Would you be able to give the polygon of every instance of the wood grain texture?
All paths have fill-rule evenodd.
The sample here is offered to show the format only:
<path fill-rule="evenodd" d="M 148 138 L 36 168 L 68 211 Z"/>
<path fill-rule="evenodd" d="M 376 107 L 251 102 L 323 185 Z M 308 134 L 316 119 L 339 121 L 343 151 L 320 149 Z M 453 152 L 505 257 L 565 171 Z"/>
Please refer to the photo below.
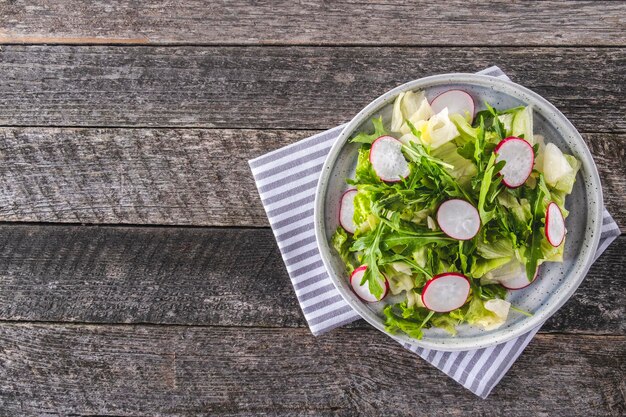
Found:
<path fill-rule="evenodd" d="M 0 43 L 104 43 L 197 44 L 250 44 L 390 45 L 625 45 L 626 7 L 623 2 L 597 1 L 571 1 L 565 7 L 558 1 L 509 2 L 423 1 L 417 3 L 385 0 L 376 2 L 348 1 L 252 1 L 239 0 L 223 2 L 155 0 L 141 5 L 120 0 L 106 1 L 56 1 L 46 0 L 0 2 Z"/>
<path fill-rule="evenodd" d="M 0 219 L 7 221 L 25 221 L 103 223 L 222 225 L 247 225 L 264 226 L 268 224 L 247 160 L 271 150 L 307 137 L 311 132 L 250 130 L 122 129 L 28 129 L 0 128 Z"/>
<path fill-rule="evenodd" d="M 271 232 L 265 229 L 153 228 L 5 225 L 0 227 L 0 320 L 114 323 L 138 323 L 227 326 L 300 327 L 306 326 Z M 626 271 L 626 235 L 614 243 L 591 269 L 586 279 L 573 297 L 543 328 L 548 332 L 571 332 L 595 334 L 623 334 L 626 330 L 626 290 L 622 284 L 622 277 L 613 271 Z M 364 322 L 356 327 L 369 327 Z"/>
<path fill-rule="evenodd" d="M 503 410 L 511 417 L 534 415 L 567 416 L 622 416 L 625 410 L 624 400 L 626 340 L 623 336 L 611 337 L 538 335 L 487 400 L 481 400 L 390 339 L 373 330 L 339 330 L 316 339 L 303 329 L 241 329 L 179 327 L 111 326 L 8 324 L 0 324 L 0 406 L 7 415 L 153 415 L 168 416 L 191 415 L 314 415 L 367 416 L 413 415 L 428 411 L 440 415 L 500 416 Z"/>
<path fill-rule="evenodd" d="M 534 90 L 555 104 L 582 132 L 625 132 L 626 124 L 622 109 L 626 107 L 626 95 L 622 94 L 626 61 L 626 48 L 558 48 L 536 47 L 512 48 L 449 47 L 433 48 L 289 47 L 158 47 L 98 46 L 30 46 L 14 45 L 0 47 L 0 125 L 39 126 L 138 126 L 309 129 L 321 129 L 333 127 L 350 119 L 374 98 L 402 83 L 428 75 L 450 72 L 474 72 L 498 63 L 514 81 Z"/>
<path fill-rule="evenodd" d="M 138 224 L 240 226 L 267 226 L 268 222 L 248 166 L 247 160 L 312 135 L 317 131 L 205 129 L 96 129 L 74 128 L 0 128 L 0 221 Z M 585 139 L 594 155 L 604 187 L 605 203 L 622 229 L 626 232 L 626 166 L 623 161 L 626 156 L 626 134 L 584 134 Z"/>

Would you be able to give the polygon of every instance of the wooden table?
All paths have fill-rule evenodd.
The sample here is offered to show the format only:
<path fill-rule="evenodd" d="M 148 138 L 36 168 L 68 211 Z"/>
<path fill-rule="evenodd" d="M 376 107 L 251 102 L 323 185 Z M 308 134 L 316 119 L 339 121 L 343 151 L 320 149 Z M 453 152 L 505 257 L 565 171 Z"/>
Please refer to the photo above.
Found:
<path fill-rule="evenodd" d="M 626 3 L 618 2 L 480 3 L 456 1 L 393 4 L 385 0 L 370 4 L 354 2 L 216 2 L 155 0 L 131 7 L 121 0 L 100 1 L 0 1 L 0 415 L 371 415 L 592 416 L 623 415 L 625 410 L 626 304 L 626 237 L 620 237 L 593 267 L 576 295 L 548 322 L 488 400 L 481 400 L 362 321 L 315 339 L 307 329 L 254 186 L 246 160 L 346 121 L 376 96 L 401 83 L 435 73 L 479 70 L 496 63 L 516 81 L 551 100 L 581 131 L 595 158 L 604 186 L 605 202 L 622 229 L 626 231 Z"/>

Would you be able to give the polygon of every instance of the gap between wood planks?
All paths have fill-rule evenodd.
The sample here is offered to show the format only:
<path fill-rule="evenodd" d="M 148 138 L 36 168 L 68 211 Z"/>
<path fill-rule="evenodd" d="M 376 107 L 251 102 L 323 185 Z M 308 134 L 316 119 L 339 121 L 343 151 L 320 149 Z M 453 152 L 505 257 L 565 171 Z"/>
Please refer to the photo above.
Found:
<path fill-rule="evenodd" d="M 449 44 L 445 43 L 437 44 L 391 43 L 308 43 L 260 42 L 218 42 L 214 43 L 204 42 L 153 43 L 142 38 L 113 39 L 85 38 L 85 42 L 77 38 L 35 38 L 25 37 L 24 41 L 0 36 L 0 46 L 82 46 L 87 47 L 92 46 L 115 47 L 157 47 L 162 48 L 195 47 L 201 48 L 212 47 L 244 48 L 257 47 L 292 48 L 296 47 L 309 48 L 408 48 L 432 49 L 465 47 L 470 48 L 517 48 L 521 49 L 530 48 L 536 49 L 549 48 L 566 48 L 570 49 L 585 48 L 605 48 L 624 49 L 626 45 L 617 45 L 608 43 L 570 44 L 557 45 L 519 44 L 496 44 L 481 43 L 469 44 Z"/>
<path fill-rule="evenodd" d="M 147 125 L 101 125 L 94 126 L 53 124 L 39 125 L 35 124 L 31 125 L 5 124 L 0 124 L 0 129 L 4 128 L 27 129 L 31 128 L 70 129 L 114 129 L 137 130 L 155 129 L 172 130 L 199 130 L 208 131 L 237 130 L 242 132 L 267 131 L 267 132 L 288 130 L 294 132 L 308 133 L 313 135 L 330 129 L 328 128 L 318 129 L 303 127 L 296 127 L 287 129 L 283 128 L 271 127 L 264 126 L 258 127 L 237 127 L 236 125 L 220 127 L 201 126 L 203 127 L 193 126 L 161 125 L 156 127 Z M 580 130 L 581 135 L 589 134 L 593 135 L 598 134 L 613 134 L 617 135 L 626 134 L 626 132 L 607 130 L 593 130 L 585 129 L 584 132 Z M 338 126 L 344 123 L 348 123 L 350 120 L 336 124 Z"/>
<path fill-rule="evenodd" d="M 46 325 L 78 326 L 94 328 L 103 327 L 144 327 L 206 329 L 235 329 L 258 330 L 275 330 L 280 331 L 307 330 L 309 327 L 283 326 L 263 326 L 259 325 L 249 326 L 222 325 L 210 324 L 155 323 L 145 322 L 121 323 L 95 322 L 74 321 L 40 320 L 18 320 L 0 319 L 0 327 L 4 324 L 23 324 Z M 575 336 L 601 338 L 620 340 L 625 339 L 626 336 L 620 334 L 605 332 L 563 331 L 541 330 L 537 333 L 541 335 L 558 336 Z M 370 326 L 363 320 L 359 319 L 362 325 L 348 324 L 340 328 L 351 332 L 369 332 L 377 330 Z M 313 337 L 325 337 L 323 335 Z"/>

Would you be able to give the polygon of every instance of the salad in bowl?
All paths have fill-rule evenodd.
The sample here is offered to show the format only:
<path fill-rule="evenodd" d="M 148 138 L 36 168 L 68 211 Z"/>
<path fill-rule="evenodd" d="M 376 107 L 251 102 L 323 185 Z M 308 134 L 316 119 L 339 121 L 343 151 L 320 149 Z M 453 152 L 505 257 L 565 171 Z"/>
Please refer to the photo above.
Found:
<path fill-rule="evenodd" d="M 544 264 L 563 262 L 566 243 L 566 199 L 574 188 L 581 161 L 560 148 L 555 141 L 533 131 L 533 105 L 501 106 L 484 101 L 480 103 L 471 91 L 451 87 L 428 99 L 425 89 L 406 89 L 395 96 L 390 106 L 390 117 L 372 116 L 346 139 L 358 154 L 354 171 L 343 178 L 346 188 L 337 202 L 338 225 L 328 240 L 334 257 L 341 260 L 341 278 L 361 302 L 379 305 L 380 321 L 388 333 L 421 340 L 426 329 L 441 329 L 453 337 L 461 324 L 488 331 L 500 328 L 514 315 L 533 316 L 532 312 L 510 301 L 509 293 L 533 286 Z"/>

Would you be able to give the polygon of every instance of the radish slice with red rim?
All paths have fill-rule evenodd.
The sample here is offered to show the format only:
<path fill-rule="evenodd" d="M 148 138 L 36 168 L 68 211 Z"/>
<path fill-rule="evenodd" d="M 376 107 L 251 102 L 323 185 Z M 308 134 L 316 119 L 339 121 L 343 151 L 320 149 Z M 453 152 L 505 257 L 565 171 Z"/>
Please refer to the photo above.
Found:
<path fill-rule="evenodd" d="M 459 273 L 450 272 L 437 275 L 427 282 L 422 293 L 422 301 L 425 306 L 432 311 L 442 313 L 451 311 L 459 308 L 465 304 L 469 295 L 470 287 L 470 282 L 465 276 Z"/>
<path fill-rule="evenodd" d="M 432 100 L 431 105 L 432 111 L 437 114 L 447 107 L 449 114 L 457 113 L 464 117 L 469 117 L 471 121 L 474 116 L 475 106 L 473 98 L 466 92 L 461 90 L 449 90 L 439 95 Z"/>
<path fill-rule="evenodd" d="M 379 281 L 383 288 L 383 292 L 379 298 L 375 297 L 369 290 L 369 283 L 365 282 L 362 286 L 361 283 L 364 275 L 368 265 L 363 265 L 354 270 L 350 278 L 350 283 L 356 295 L 362 300 L 370 303 L 379 301 L 383 299 L 387 294 L 389 290 L 389 284 L 386 278 L 381 274 L 384 278 Z"/>
<path fill-rule="evenodd" d="M 499 142 L 494 151 L 497 155 L 496 162 L 505 161 L 506 163 L 500 172 L 503 178 L 503 183 L 510 188 L 517 188 L 524 184 L 530 175 L 532 171 L 534 163 L 534 152 L 531 145 L 525 140 L 517 137 L 508 137 Z"/>
<path fill-rule="evenodd" d="M 402 152 L 402 143 L 396 139 L 390 136 L 381 136 L 372 143 L 369 158 L 374 170 L 381 180 L 388 182 L 397 182 L 407 177 L 410 173 L 409 166 Z"/>
<path fill-rule="evenodd" d="M 536 271 L 532 281 L 529 281 L 524 269 L 520 269 L 520 273 L 510 278 L 505 279 L 500 281 L 500 284 L 507 289 L 512 290 L 517 290 L 525 288 L 532 284 L 536 279 L 538 275 L 538 269 Z"/>
<path fill-rule="evenodd" d="M 357 194 L 357 189 L 352 189 L 345 191 L 341 198 L 339 212 L 339 221 L 342 227 L 348 232 L 352 234 L 356 232 L 357 226 L 353 220 L 354 214 L 354 199 Z"/>
<path fill-rule="evenodd" d="M 561 211 L 557 204 L 553 202 L 548 205 L 546 212 L 546 221 L 545 234 L 550 244 L 555 247 L 560 246 L 564 239 L 566 230 L 563 216 Z"/>
<path fill-rule="evenodd" d="M 480 228 L 480 217 L 477 209 L 465 200 L 457 199 L 452 199 L 446 201 L 439 206 L 437 213 L 437 222 L 444 233 L 452 238 L 460 240 L 468 240 L 474 237 L 478 232 Z"/>

